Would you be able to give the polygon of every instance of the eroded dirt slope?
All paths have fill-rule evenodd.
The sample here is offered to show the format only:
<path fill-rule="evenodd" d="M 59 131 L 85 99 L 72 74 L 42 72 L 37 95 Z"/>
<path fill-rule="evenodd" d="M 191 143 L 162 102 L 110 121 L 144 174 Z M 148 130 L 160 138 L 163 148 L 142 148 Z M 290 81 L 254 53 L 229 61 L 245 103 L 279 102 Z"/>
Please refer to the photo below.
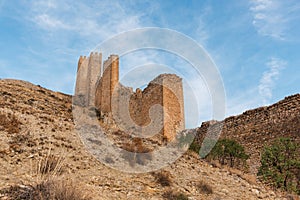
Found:
<path fill-rule="evenodd" d="M 71 96 L 51 91 L 24 81 L 10 80 L 0 80 L 0 186 L 0 190 L 16 184 L 23 185 L 37 181 L 37 168 L 39 161 L 50 153 L 64 160 L 61 173 L 57 175 L 65 179 L 71 179 L 82 185 L 83 189 L 92 194 L 94 199 L 165 199 L 168 193 L 183 194 L 192 199 L 284 199 L 281 193 L 273 191 L 256 181 L 254 177 L 231 169 L 214 167 L 206 162 L 198 159 L 197 155 L 189 152 L 168 167 L 154 173 L 136 174 L 128 174 L 110 168 L 97 161 L 86 151 L 75 131 L 72 116 Z M 3 193 L 0 198 L 5 199 Z"/>

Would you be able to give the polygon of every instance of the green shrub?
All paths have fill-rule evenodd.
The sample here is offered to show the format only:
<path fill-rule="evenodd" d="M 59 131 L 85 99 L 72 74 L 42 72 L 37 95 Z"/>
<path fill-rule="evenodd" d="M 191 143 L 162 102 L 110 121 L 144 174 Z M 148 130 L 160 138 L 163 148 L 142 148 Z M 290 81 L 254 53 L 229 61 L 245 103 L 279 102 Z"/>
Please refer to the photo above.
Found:
<path fill-rule="evenodd" d="M 217 142 L 210 152 L 205 158 L 209 160 L 218 160 L 220 164 L 224 165 L 228 165 L 231 167 L 241 167 L 245 168 L 246 166 L 246 161 L 249 157 L 250 156 L 245 153 L 245 151 L 244 147 L 237 142 L 233 140 L 228 139 L 224 139 L 217 141 Z"/>
<path fill-rule="evenodd" d="M 190 144 L 189 149 L 189 150 L 194 151 L 194 152 L 199 153 L 201 146 L 198 142 L 194 141 Z"/>
<path fill-rule="evenodd" d="M 262 153 L 261 160 L 261 165 L 258 172 L 258 176 L 264 181 L 268 183 L 277 188 L 285 189 L 285 191 L 297 193 L 299 196 L 300 192 L 300 151 L 299 149 L 300 145 L 291 139 L 289 138 L 279 138 L 271 145 L 265 147 Z"/>

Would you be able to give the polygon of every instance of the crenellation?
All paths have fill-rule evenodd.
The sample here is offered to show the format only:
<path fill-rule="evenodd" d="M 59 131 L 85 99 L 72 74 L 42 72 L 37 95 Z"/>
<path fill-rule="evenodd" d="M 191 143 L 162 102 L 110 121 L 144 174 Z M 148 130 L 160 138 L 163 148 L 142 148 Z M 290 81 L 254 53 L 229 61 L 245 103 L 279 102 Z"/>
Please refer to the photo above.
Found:
<path fill-rule="evenodd" d="M 84 60 L 85 61 L 86 60 L 86 56 L 80 56 L 79 60 L 78 61 L 78 65 L 77 72 L 81 66 Z"/>

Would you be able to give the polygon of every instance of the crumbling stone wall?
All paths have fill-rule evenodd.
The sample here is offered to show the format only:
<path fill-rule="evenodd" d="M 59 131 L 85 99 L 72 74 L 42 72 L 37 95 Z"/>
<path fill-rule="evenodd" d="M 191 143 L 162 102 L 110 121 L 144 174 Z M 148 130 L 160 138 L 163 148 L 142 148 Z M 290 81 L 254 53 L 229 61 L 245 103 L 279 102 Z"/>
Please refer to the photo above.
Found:
<path fill-rule="evenodd" d="M 114 55 L 112 55 L 104 62 L 103 69 L 103 73 L 100 79 L 99 77 L 97 83 L 95 83 L 96 87 L 95 93 L 92 94 L 96 97 L 95 102 L 96 107 L 104 113 L 108 113 L 112 111 L 112 95 L 114 90 L 118 83 L 119 79 L 119 61 L 118 56 Z"/>
<path fill-rule="evenodd" d="M 223 124 L 222 130 L 220 138 L 228 138 L 236 140 L 244 146 L 247 152 L 251 155 L 249 164 L 251 172 L 255 173 L 259 165 L 260 153 L 264 145 L 270 144 L 275 139 L 279 137 L 290 137 L 300 142 L 300 94 L 287 97 L 283 100 L 270 106 L 262 107 L 244 112 L 243 114 L 226 118 L 223 122 L 211 121 L 202 123 L 201 127 L 196 129 L 197 135 L 195 140 L 201 144 L 210 124 L 210 131 L 212 135 L 217 131 L 219 126 Z"/>
<path fill-rule="evenodd" d="M 165 129 L 170 130 L 164 134 L 168 138 L 172 137 L 174 136 L 168 134 L 170 134 L 176 132 L 179 130 L 183 130 L 185 126 L 184 121 L 184 107 L 183 94 L 182 79 L 176 76 L 172 76 L 166 77 L 162 76 L 163 94 L 163 105 L 165 109 L 164 120 L 164 125 Z"/>
<path fill-rule="evenodd" d="M 153 126 L 153 134 L 158 133 L 162 135 L 168 141 L 172 140 L 176 134 L 184 129 L 184 111 L 183 96 L 182 79 L 174 74 L 164 74 L 160 75 L 153 80 L 149 84 L 144 90 L 138 89 L 134 93 L 132 88 L 124 86 L 119 82 L 119 59 L 117 55 L 112 55 L 103 63 L 103 71 L 101 66 L 102 54 L 91 53 L 90 57 L 80 57 L 78 64 L 78 70 L 75 96 L 81 95 L 90 106 L 94 106 L 100 111 L 101 115 L 112 118 L 112 112 L 119 117 L 118 120 L 114 119 L 117 124 L 121 126 L 130 117 L 133 123 L 139 127 L 139 130 L 134 130 L 143 133 L 141 134 L 151 131 L 149 124 L 154 122 L 156 126 Z M 159 108 L 157 109 L 152 109 L 154 118 L 150 118 L 150 113 L 151 108 Z M 158 127 L 162 127 L 158 132 L 154 129 Z M 164 109 L 159 109 L 160 107 L 154 107 L 159 105 Z M 128 105 L 125 103 L 128 99 Z M 128 117 L 125 113 L 128 112 Z M 112 119 L 106 120 L 111 121 Z"/>
<path fill-rule="evenodd" d="M 132 95 L 130 101 L 130 115 L 137 124 L 141 126 L 146 126 L 150 124 L 150 123 L 154 123 L 156 125 L 152 129 L 156 132 L 155 127 L 163 127 L 159 132 L 162 134 L 167 141 L 174 139 L 175 134 L 184 129 L 183 97 L 182 80 L 181 78 L 173 74 L 161 74 L 149 83 L 149 84 L 143 91 L 139 89 L 134 93 Z M 149 113 L 152 107 L 152 118 L 151 120 Z M 149 133 L 149 129 L 144 129 L 141 130 Z M 155 109 L 154 105 L 160 105 L 162 108 L 156 107 Z"/>

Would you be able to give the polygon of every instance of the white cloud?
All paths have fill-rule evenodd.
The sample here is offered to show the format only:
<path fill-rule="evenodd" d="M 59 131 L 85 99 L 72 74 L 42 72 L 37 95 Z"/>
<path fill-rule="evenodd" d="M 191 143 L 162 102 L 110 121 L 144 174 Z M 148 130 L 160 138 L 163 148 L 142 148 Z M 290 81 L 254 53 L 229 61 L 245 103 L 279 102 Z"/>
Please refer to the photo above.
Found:
<path fill-rule="evenodd" d="M 117 2 L 104 1 L 98 2 L 98 1 L 88 4 L 84 2 L 73 2 L 53 0 L 49 0 L 47 1 L 34 1 L 30 7 L 28 19 L 34 22 L 38 27 L 50 32 L 57 31 L 72 31 L 72 33 L 80 37 L 89 37 L 90 40 L 96 38 L 101 41 L 101 40 L 105 39 L 113 34 L 130 29 L 140 27 L 140 14 L 136 12 L 131 12 L 129 8 L 124 4 Z"/>
<path fill-rule="evenodd" d="M 9 67 L 1 72 L 6 76 L 12 76 L 18 78 L 23 76 L 14 73 L 34 69 L 39 69 L 34 71 L 40 71 L 43 69 L 43 74 L 30 73 L 25 79 L 45 86 L 51 89 L 72 93 L 74 78 L 70 73 L 75 73 L 77 62 L 79 55 L 87 55 L 94 49 L 96 45 L 115 34 L 120 32 L 139 27 L 141 23 L 140 20 L 141 13 L 133 11 L 130 4 L 116 1 L 112 2 L 108 0 L 98 1 L 83 1 L 61 0 L 36 0 L 27 2 L 22 1 L 21 6 L 16 7 L 16 13 L 14 17 L 29 28 L 30 37 L 24 34 L 24 38 L 29 38 L 24 47 L 24 54 L 20 55 L 22 70 L 17 70 L 13 69 L 9 72 Z M 48 77 L 53 75 L 52 82 L 47 81 Z M 66 81 L 65 76 L 70 77 Z"/>
<path fill-rule="evenodd" d="M 253 15 L 253 24 L 256 28 L 259 34 L 266 36 L 269 36 L 276 39 L 284 40 L 284 32 L 286 28 L 286 22 L 284 14 L 282 8 L 279 1 L 273 0 L 254 0 L 250 2 L 253 4 L 251 5 L 250 9 Z"/>
<path fill-rule="evenodd" d="M 286 63 L 286 62 L 280 59 L 276 58 L 271 58 L 269 62 L 266 64 L 268 68 L 268 70 L 264 72 L 262 78 L 260 79 L 259 90 L 260 95 L 263 97 L 263 103 L 266 104 L 267 104 L 272 97 L 272 90 L 275 85 L 275 82 L 278 78 L 280 71 L 281 70 L 285 67 Z"/>
<path fill-rule="evenodd" d="M 269 104 L 272 98 L 272 92 L 280 75 L 281 70 L 283 70 L 287 64 L 284 60 L 277 58 L 270 58 L 266 64 L 267 68 L 260 79 L 258 86 L 253 86 L 235 93 L 235 94 L 230 96 L 227 100 L 227 106 L 226 116 L 231 116 L 241 114 L 245 111 L 250 109 L 254 109 L 261 106 Z"/>
<path fill-rule="evenodd" d="M 40 14 L 42 15 L 38 15 L 34 18 L 34 22 L 39 26 L 43 28 L 48 30 L 51 29 L 70 29 L 71 27 L 65 24 L 61 21 L 52 17 L 51 17 L 47 14 Z"/>
<path fill-rule="evenodd" d="M 289 32 L 290 29 L 294 29 L 292 24 L 299 18 L 299 1 L 295 1 L 291 0 L 292 1 L 270 0 L 251 0 L 250 10 L 253 16 L 253 24 L 256 28 L 258 33 L 264 36 L 268 36 L 276 39 L 283 40 L 287 40 L 290 33 Z"/>
<path fill-rule="evenodd" d="M 45 42 L 52 53 L 46 51 L 40 53 L 45 55 L 38 55 L 48 60 L 56 60 L 58 64 L 58 57 L 64 57 L 67 55 L 78 56 L 79 52 L 86 54 L 93 50 L 98 43 L 118 33 L 132 29 L 142 27 L 145 22 L 156 24 L 147 14 L 135 9 L 131 6 L 136 3 L 134 2 L 127 4 L 122 2 L 106 0 L 100 1 L 87 2 L 72 1 L 72 3 L 68 0 L 63 1 L 55 0 L 49 0 L 47 1 L 39 0 L 30 3 L 29 10 L 25 12 L 26 19 L 34 25 L 41 37 Z M 164 64 L 184 74 L 177 74 L 183 77 L 188 77 L 188 81 L 192 88 L 185 86 L 186 94 L 185 98 L 187 101 L 185 106 L 189 117 L 194 116 L 196 123 L 199 119 L 198 113 L 200 113 L 200 120 L 209 120 L 212 116 L 212 103 L 210 94 L 203 80 L 199 80 L 199 76 L 193 76 L 195 72 L 187 70 L 193 68 L 187 64 L 186 61 L 180 62 L 173 57 L 168 57 L 162 51 L 150 52 L 145 51 L 125 56 L 121 60 L 122 72 L 126 73 L 126 70 L 132 69 L 132 66 L 137 66 L 150 63 L 155 63 Z M 196 32 L 198 41 L 204 42 L 210 37 L 206 31 L 205 22 L 205 15 L 210 14 L 209 8 L 203 10 L 203 14 L 199 18 L 195 19 L 198 23 Z M 139 86 L 147 80 L 151 80 L 162 70 L 152 68 L 146 76 L 141 76 L 141 79 L 129 80 L 133 87 Z M 67 84 L 73 80 L 72 77 L 64 82 L 57 84 L 53 84 L 52 88 L 59 90 L 65 90 Z M 197 53 L 185 46 L 189 44 L 182 44 L 185 50 L 189 50 L 192 52 L 182 51 L 186 54 L 193 54 L 189 56 L 195 58 L 200 57 Z M 126 39 L 117 44 L 119 48 L 127 44 L 132 41 Z M 134 38 L 135 42 L 144 42 L 143 39 Z M 178 41 L 175 41 L 170 43 L 177 48 Z M 33 47 L 30 52 L 36 55 L 37 51 Z M 81 45 L 73 47 L 74 40 Z M 203 71 L 207 71 L 204 64 Z M 188 125 L 195 125 L 192 123 L 187 123 Z M 57 71 L 62 69 L 56 67 Z M 52 45 L 56 50 L 51 49 Z M 157 38 L 159 41 L 164 39 Z M 108 52 L 111 53 L 119 53 L 117 52 Z M 196 100 L 192 99 L 196 96 Z M 197 103 L 198 110 L 195 105 Z M 165 44 L 165 41 L 160 42 Z M 106 59 L 106 54 L 103 59 Z M 49 66 L 44 64 L 47 68 Z M 50 84 L 45 82 L 46 85 Z"/>
<path fill-rule="evenodd" d="M 196 34 L 195 36 L 197 41 L 201 42 L 201 44 L 207 43 L 205 42 L 208 41 L 210 37 L 210 34 L 208 33 L 207 26 L 206 17 L 210 15 L 212 11 L 211 12 L 211 7 L 207 6 L 202 9 L 200 13 L 201 13 L 199 17 L 197 17 L 195 21 L 196 21 L 197 26 L 196 27 Z"/>

